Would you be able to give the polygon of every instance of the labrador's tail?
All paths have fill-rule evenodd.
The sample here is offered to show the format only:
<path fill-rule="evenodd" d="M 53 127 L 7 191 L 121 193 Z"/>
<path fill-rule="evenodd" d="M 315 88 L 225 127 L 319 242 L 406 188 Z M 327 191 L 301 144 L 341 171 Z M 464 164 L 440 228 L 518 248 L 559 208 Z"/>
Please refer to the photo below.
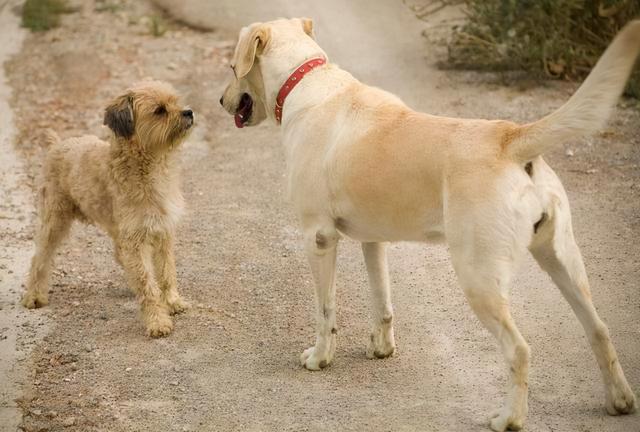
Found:
<path fill-rule="evenodd" d="M 573 96 L 561 107 L 549 115 L 533 123 L 523 125 L 514 130 L 505 148 L 506 154 L 519 162 L 526 162 L 546 152 L 557 145 L 569 139 L 591 134 L 602 128 L 608 119 L 613 107 L 623 91 L 640 50 L 640 20 L 633 20 L 621 30 L 599 60 L 594 68 Z"/>

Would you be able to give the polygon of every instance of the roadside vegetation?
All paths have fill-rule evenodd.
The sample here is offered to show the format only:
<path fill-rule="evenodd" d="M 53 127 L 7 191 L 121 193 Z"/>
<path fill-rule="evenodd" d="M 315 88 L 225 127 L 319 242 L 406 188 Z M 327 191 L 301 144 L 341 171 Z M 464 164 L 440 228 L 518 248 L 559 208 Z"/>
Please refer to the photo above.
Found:
<path fill-rule="evenodd" d="M 69 13 L 74 10 L 67 4 L 66 0 L 26 0 L 23 7 L 22 16 L 22 25 L 34 31 L 45 31 L 58 26 L 60 21 L 60 14 Z"/>
<path fill-rule="evenodd" d="M 586 76 L 616 34 L 626 23 L 635 18 L 640 18 L 640 0 L 432 0 L 414 10 L 420 18 L 428 20 L 431 12 L 450 5 L 462 5 L 467 18 L 464 24 L 453 27 L 453 35 L 448 41 L 448 56 L 445 66 L 456 68 L 501 71 L 525 71 L 531 76 L 539 78 L 545 77 L 579 81 Z M 627 95 L 640 99 L 640 71 L 636 70 L 626 90 Z"/>
<path fill-rule="evenodd" d="M 35 32 L 40 32 L 47 31 L 60 25 L 60 15 L 76 12 L 78 8 L 73 7 L 68 4 L 67 0 L 26 0 L 22 10 L 22 26 L 28 28 Z M 155 37 L 159 37 L 164 35 L 168 29 L 168 23 L 162 16 L 155 14 L 139 18 L 145 23 L 149 33 Z M 97 13 L 105 12 L 116 13 L 122 10 L 123 6 L 121 3 L 108 0 L 97 0 L 94 8 Z M 136 24 L 135 21 L 130 24 Z"/>

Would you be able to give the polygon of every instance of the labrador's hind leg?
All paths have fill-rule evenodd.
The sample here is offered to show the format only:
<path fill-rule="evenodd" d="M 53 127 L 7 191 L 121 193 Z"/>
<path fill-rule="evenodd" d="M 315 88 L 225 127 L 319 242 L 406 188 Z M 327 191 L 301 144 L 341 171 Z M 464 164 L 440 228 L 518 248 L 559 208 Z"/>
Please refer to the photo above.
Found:
<path fill-rule="evenodd" d="M 533 232 L 533 226 L 542 209 L 524 172 L 512 170 L 506 172 L 494 183 L 467 182 L 448 185 L 448 200 L 445 205 L 446 234 L 455 271 L 469 304 L 481 322 L 498 341 L 507 367 L 508 382 L 503 405 L 490 416 L 490 426 L 494 431 L 517 430 L 522 429 L 528 410 L 528 374 L 531 350 L 516 326 L 509 309 L 509 285 L 517 265 L 525 254 Z M 479 194 L 484 194 L 484 200 L 476 199 Z M 487 194 L 488 189 L 496 192 Z"/>
<path fill-rule="evenodd" d="M 502 407 L 490 415 L 490 424 L 493 431 L 518 430 L 522 428 L 528 411 L 527 397 L 529 360 L 530 354 L 529 347 L 513 321 L 508 305 L 508 287 L 513 269 L 512 264 L 495 256 L 477 251 L 470 254 L 452 249 L 452 257 L 458 278 L 471 307 L 481 322 L 497 339 L 507 365 L 509 377 L 505 399 Z"/>
<path fill-rule="evenodd" d="M 618 359 L 616 351 L 611 341 L 607 327 L 599 317 L 591 300 L 590 287 L 580 251 L 574 239 L 568 200 L 559 181 L 552 172 L 550 180 L 555 183 L 553 188 L 554 194 L 550 202 L 546 217 L 540 224 L 530 247 L 530 251 L 540 265 L 551 277 L 573 310 L 584 329 L 602 373 L 605 389 L 605 404 L 607 412 L 611 415 L 628 414 L 636 409 L 636 399 L 628 384 Z"/>

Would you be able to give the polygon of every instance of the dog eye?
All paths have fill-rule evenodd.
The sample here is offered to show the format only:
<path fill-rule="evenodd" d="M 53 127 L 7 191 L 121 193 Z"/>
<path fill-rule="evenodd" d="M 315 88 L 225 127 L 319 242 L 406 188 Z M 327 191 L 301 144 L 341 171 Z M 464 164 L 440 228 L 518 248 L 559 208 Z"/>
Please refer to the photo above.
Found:
<path fill-rule="evenodd" d="M 157 115 L 161 115 L 166 113 L 167 112 L 165 106 L 158 106 L 154 112 Z"/>

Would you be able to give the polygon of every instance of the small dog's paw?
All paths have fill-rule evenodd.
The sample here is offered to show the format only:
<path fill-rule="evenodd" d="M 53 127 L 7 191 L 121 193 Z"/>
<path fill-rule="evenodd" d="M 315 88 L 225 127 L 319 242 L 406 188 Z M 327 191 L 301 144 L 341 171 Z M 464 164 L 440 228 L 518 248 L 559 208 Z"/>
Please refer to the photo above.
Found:
<path fill-rule="evenodd" d="M 508 407 L 504 407 L 500 409 L 493 412 L 490 417 L 490 426 L 493 431 L 499 432 L 503 432 L 509 430 L 513 431 L 517 431 L 521 430 L 523 426 L 524 420 L 523 418 L 518 418 Z"/>
<path fill-rule="evenodd" d="M 629 414 L 635 412 L 637 407 L 637 402 L 635 396 L 627 384 L 626 388 L 620 389 L 618 388 L 613 391 L 611 396 L 607 400 L 605 405 L 607 413 L 613 416 Z"/>
<path fill-rule="evenodd" d="M 25 308 L 30 309 L 39 308 L 48 305 L 48 299 L 42 296 L 32 295 L 27 293 L 22 297 L 21 303 Z"/>
<path fill-rule="evenodd" d="M 183 313 L 191 307 L 190 303 L 186 302 L 186 301 L 179 297 L 176 299 L 171 301 L 167 301 L 167 305 L 170 313 L 171 315 Z"/>
<path fill-rule="evenodd" d="M 302 366 L 309 370 L 315 371 L 320 370 L 330 365 L 333 359 L 333 354 L 328 351 L 330 350 L 325 350 L 321 353 L 319 353 L 315 346 L 307 349 L 301 354 L 300 359 Z"/>
<path fill-rule="evenodd" d="M 173 328 L 173 323 L 170 317 L 166 316 L 167 317 L 158 317 L 150 321 L 147 326 L 147 335 L 153 338 L 157 338 L 166 336 L 172 332 Z"/>

